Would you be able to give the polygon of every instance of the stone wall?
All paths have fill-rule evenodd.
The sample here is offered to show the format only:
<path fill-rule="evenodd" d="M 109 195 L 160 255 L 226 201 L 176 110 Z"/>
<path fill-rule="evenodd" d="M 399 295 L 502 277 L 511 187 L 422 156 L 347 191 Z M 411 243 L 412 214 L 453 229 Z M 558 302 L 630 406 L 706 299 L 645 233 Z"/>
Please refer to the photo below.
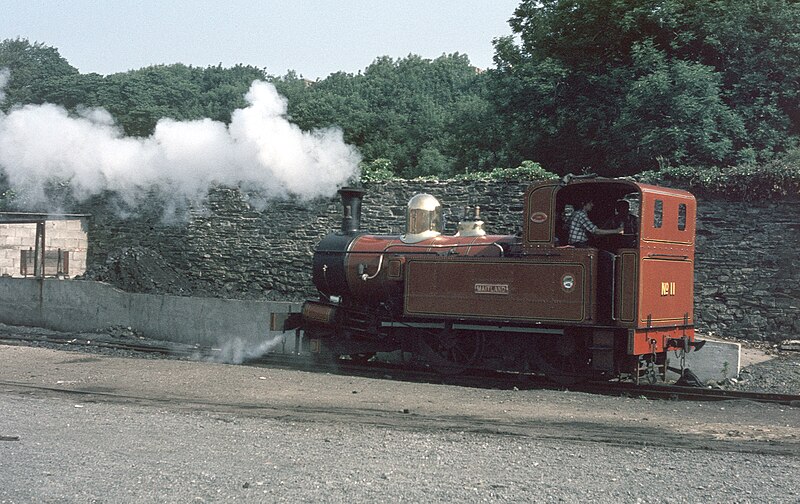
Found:
<path fill-rule="evenodd" d="M 745 339 L 764 339 L 776 341 L 800 336 L 800 218 L 800 201 L 790 201 L 778 203 L 710 201 L 700 200 L 698 211 L 697 257 L 695 275 L 695 306 L 697 323 L 702 330 Z"/>
<path fill-rule="evenodd" d="M 202 208 L 189 209 L 186 219 L 166 224 L 158 212 L 149 207 L 147 215 L 124 219 L 117 218 L 111 207 L 85 207 L 80 209 L 91 214 L 89 264 L 93 266 L 116 267 L 108 261 L 119 249 L 132 246 L 150 249 L 192 286 L 188 294 L 245 299 L 298 299 L 315 296 L 310 277 L 310 259 L 314 246 L 321 237 L 340 226 L 342 214 L 338 198 L 302 202 L 294 200 L 272 201 L 261 211 L 236 189 L 214 189 Z M 770 203 L 742 203 L 702 200 L 699 205 L 696 281 L 696 317 L 700 330 L 730 337 L 777 340 L 800 335 L 800 222 L 797 218 L 800 202 Z M 488 232 L 500 234 L 515 233 L 521 225 L 522 197 L 527 183 L 473 182 L 431 182 L 403 181 L 368 185 L 363 207 L 362 229 L 379 234 L 399 234 L 404 226 L 404 209 L 409 198 L 419 192 L 430 192 L 443 203 L 446 213 L 460 214 L 464 205 L 479 205 Z M 453 232 L 456 224 L 449 224 L 448 232 Z M 170 293 L 170 284 L 160 286 Z"/>

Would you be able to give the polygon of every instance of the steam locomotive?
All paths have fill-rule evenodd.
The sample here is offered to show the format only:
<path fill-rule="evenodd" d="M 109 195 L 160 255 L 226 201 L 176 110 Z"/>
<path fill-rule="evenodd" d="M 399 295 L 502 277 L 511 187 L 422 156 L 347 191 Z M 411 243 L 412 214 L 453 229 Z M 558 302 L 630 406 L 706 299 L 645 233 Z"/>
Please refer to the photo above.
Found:
<path fill-rule="evenodd" d="M 445 374 L 473 368 L 540 374 L 565 383 L 592 378 L 665 378 L 669 351 L 688 352 L 700 346 L 694 336 L 693 289 L 696 200 L 689 192 L 618 179 L 567 177 L 563 180 L 534 183 L 525 190 L 519 234 L 494 236 L 486 232 L 478 209 L 465 213 L 454 235 L 445 236 L 442 205 L 430 194 L 417 194 L 408 202 L 405 234 L 393 236 L 368 234 L 360 230 L 360 216 L 364 190 L 349 188 L 340 190 L 344 214 L 341 229 L 322 238 L 313 255 L 313 280 L 320 298 L 304 302 L 300 322 L 311 353 L 366 361 L 378 352 L 404 351 Z M 571 211 L 589 198 L 595 202 L 589 219 L 598 224 L 612 217 L 617 202 L 625 200 L 636 211 L 635 225 L 624 234 L 595 237 L 587 248 L 565 245 L 565 224 Z"/>

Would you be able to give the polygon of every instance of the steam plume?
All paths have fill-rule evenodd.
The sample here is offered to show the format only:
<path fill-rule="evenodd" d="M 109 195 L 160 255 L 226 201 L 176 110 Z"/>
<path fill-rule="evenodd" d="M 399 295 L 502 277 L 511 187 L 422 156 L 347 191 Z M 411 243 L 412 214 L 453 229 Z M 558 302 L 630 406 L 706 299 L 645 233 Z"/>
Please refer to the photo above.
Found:
<path fill-rule="evenodd" d="M 277 348 L 283 341 L 283 334 L 277 334 L 267 341 L 255 342 L 248 342 L 237 337 L 224 342 L 218 354 L 208 359 L 209 361 L 213 362 L 235 364 L 241 364 L 247 360 L 257 359 Z"/>
<path fill-rule="evenodd" d="M 345 144 L 341 130 L 332 128 L 304 132 L 286 119 L 287 102 L 270 83 L 255 81 L 245 97 L 249 106 L 234 111 L 230 125 L 208 119 L 185 121 L 160 119 L 152 135 L 146 138 L 126 137 L 108 112 L 102 109 L 85 109 L 72 116 L 64 108 L 50 104 L 22 106 L 0 115 L 0 170 L 5 171 L 9 182 L 27 206 L 47 205 L 44 188 L 49 179 L 68 183 L 79 200 L 106 190 L 116 191 L 130 202 L 140 189 L 155 185 L 165 186 L 174 196 L 197 200 L 204 197 L 210 185 L 220 184 L 256 190 L 268 197 L 288 192 L 305 199 L 331 194 L 356 174 L 360 155 L 354 147 Z M 9 74 L 0 71 L 0 97 Z"/>

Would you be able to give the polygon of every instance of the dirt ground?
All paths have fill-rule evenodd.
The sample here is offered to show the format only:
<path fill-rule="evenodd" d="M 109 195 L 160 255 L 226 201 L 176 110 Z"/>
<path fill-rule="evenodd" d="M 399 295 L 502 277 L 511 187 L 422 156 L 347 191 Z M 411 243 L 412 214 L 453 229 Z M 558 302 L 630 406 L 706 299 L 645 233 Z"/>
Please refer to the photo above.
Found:
<path fill-rule="evenodd" d="M 594 396 L 580 393 L 540 390 L 491 390 L 343 376 L 320 373 L 164 359 L 132 359 L 20 346 L 0 346 L 0 440 L 0 482 L 0 502 L 225 502 L 237 499 L 258 502 L 326 501 L 331 502 L 463 501 L 622 502 L 798 502 L 800 493 L 795 481 L 800 467 L 800 409 L 747 402 L 697 403 Z M 103 474 L 96 481 L 85 474 Z"/>

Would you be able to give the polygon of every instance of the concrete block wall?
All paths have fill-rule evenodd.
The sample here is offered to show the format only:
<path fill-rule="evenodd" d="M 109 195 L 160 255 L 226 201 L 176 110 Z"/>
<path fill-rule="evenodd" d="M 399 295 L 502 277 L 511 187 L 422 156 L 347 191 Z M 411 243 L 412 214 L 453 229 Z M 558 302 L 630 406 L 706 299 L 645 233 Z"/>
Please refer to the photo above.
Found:
<path fill-rule="evenodd" d="M 88 223 L 86 219 L 72 219 L 70 220 L 53 220 L 45 222 L 45 250 L 50 251 L 55 251 L 59 249 L 69 252 L 69 277 L 81 275 L 86 272 L 88 245 Z M 21 277 L 20 271 L 21 251 L 35 248 L 36 224 L 0 224 L 0 276 Z"/>
<path fill-rule="evenodd" d="M 20 251 L 34 246 L 35 224 L 0 224 L 0 276 L 20 276 L 20 266 L 21 258 Z"/>
<path fill-rule="evenodd" d="M 122 247 L 143 246 L 155 251 L 180 274 L 207 296 L 244 299 L 300 299 L 316 296 L 310 277 L 311 256 L 318 239 L 340 226 L 342 213 L 338 197 L 304 201 L 288 199 L 271 202 L 261 210 L 237 189 L 213 189 L 203 207 L 190 209 L 184 221 L 165 220 L 151 204 L 135 217 L 118 218 L 113 203 L 98 201 L 74 210 L 91 214 L 89 264 L 103 264 L 110 253 Z M 699 199 L 695 307 L 698 329 L 728 337 L 777 341 L 800 334 L 800 201 L 768 202 L 743 202 Z M 406 202 L 416 193 L 427 192 L 437 197 L 448 212 L 459 214 L 464 205 L 480 205 L 488 232 L 500 234 L 515 233 L 521 226 L 522 196 L 528 183 L 395 181 L 368 185 L 363 207 L 362 228 L 374 233 L 396 234 L 402 232 Z"/>

